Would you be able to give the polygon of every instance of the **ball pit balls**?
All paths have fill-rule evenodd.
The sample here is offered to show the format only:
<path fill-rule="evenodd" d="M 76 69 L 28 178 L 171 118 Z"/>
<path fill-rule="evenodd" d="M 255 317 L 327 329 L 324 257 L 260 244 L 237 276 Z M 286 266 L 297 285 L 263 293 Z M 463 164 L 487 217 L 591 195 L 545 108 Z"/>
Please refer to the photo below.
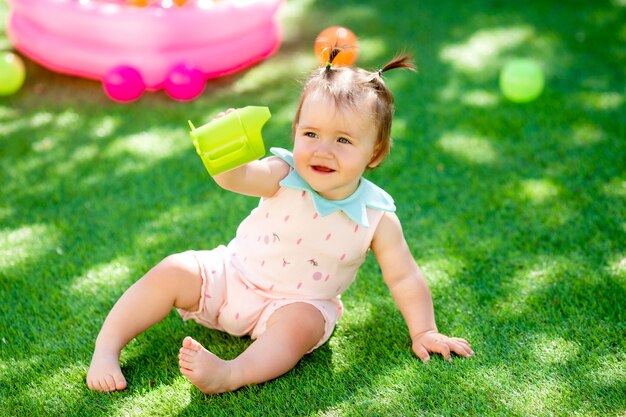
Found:
<path fill-rule="evenodd" d="M 356 61 L 358 53 L 358 42 L 357 38 L 353 32 L 346 28 L 338 26 L 334 26 L 325 29 L 319 33 L 315 41 L 314 48 L 315 54 L 321 64 L 325 65 L 328 61 L 331 49 L 336 46 L 342 50 L 333 61 L 333 65 L 340 66 L 347 66 L 351 65 Z"/>
<path fill-rule="evenodd" d="M 124 103 L 136 100 L 142 95 L 145 89 L 145 84 L 141 75 L 135 68 L 128 66 L 118 66 L 109 71 L 105 76 L 103 80 L 103 87 L 107 95 L 113 100 Z"/>
<path fill-rule="evenodd" d="M 19 56 L 10 52 L 2 52 L 0 55 L 0 96 L 7 96 L 16 93 L 23 85 L 25 78 L 25 67 L 23 62 Z"/>
<path fill-rule="evenodd" d="M 168 95 L 174 99 L 183 101 L 192 100 L 198 97 L 203 91 L 205 87 L 205 77 L 201 70 L 187 63 L 183 63 L 176 66 L 172 69 L 164 85 L 165 90 Z"/>
<path fill-rule="evenodd" d="M 499 82 L 500 88 L 504 96 L 509 100 L 516 103 L 526 103 L 535 100 L 543 91 L 545 81 L 543 72 L 541 67 L 537 62 L 530 59 L 516 59 L 506 64 L 500 74 Z"/>

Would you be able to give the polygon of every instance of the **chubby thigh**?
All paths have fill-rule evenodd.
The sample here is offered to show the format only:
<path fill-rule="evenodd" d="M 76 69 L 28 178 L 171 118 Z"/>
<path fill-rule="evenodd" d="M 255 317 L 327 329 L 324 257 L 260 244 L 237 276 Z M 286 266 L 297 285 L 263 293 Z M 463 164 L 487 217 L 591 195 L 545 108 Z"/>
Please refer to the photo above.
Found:
<path fill-rule="evenodd" d="M 342 307 L 339 300 L 318 300 L 296 299 L 278 299 L 271 301 L 262 313 L 255 327 L 251 333 L 251 337 L 255 339 L 261 336 L 267 329 L 267 327 L 274 313 L 283 307 L 298 303 L 306 303 L 311 305 L 318 309 L 324 319 L 324 334 L 316 344 L 307 354 L 321 346 L 329 339 L 333 332 L 336 324 L 341 315 Z"/>
<path fill-rule="evenodd" d="M 254 340 L 266 331 L 268 322 L 274 313 L 280 308 L 293 303 L 302 302 L 313 305 L 319 310 L 325 320 L 324 335 L 311 351 L 320 346 L 330 337 L 342 312 L 342 307 L 339 299 L 325 300 L 316 300 L 289 298 L 276 299 L 268 298 L 266 294 L 259 291 L 235 269 L 231 266 L 230 259 L 231 255 L 226 247 L 221 246 L 209 251 L 189 251 L 197 261 L 202 279 L 202 284 L 199 305 L 197 311 L 178 310 L 184 320 L 192 319 L 206 327 L 223 331 L 235 336 L 240 336 L 249 334 Z"/>

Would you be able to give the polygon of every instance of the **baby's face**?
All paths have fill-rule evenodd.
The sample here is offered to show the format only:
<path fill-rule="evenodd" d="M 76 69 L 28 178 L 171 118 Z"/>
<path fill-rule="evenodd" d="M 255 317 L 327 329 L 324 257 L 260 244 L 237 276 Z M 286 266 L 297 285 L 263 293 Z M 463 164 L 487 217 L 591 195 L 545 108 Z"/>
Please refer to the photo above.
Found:
<path fill-rule="evenodd" d="M 321 94 L 310 94 L 303 102 L 298 123 L 295 130 L 294 145 L 294 160 L 295 168 L 302 178 L 325 199 L 336 200 L 347 198 L 357 189 L 362 175 L 368 166 L 373 166 L 372 159 L 377 140 L 378 129 L 372 117 L 368 117 L 374 104 L 367 102 L 359 109 L 337 107 L 331 99 Z"/>

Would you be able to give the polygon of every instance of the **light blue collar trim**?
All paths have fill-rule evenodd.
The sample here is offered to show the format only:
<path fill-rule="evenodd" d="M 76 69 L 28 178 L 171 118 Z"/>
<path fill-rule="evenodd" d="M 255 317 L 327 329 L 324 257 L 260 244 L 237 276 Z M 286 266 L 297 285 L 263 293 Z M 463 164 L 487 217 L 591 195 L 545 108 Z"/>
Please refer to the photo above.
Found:
<path fill-rule="evenodd" d="M 386 192 L 365 178 L 361 178 L 359 186 L 355 192 L 348 197 L 342 200 L 328 200 L 321 196 L 314 190 L 310 186 L 297 172 L 294 167 L 293 155 L 290 151 L 280 148 L 272 147 L 270 152 L 289 164 L 294 169 L 280 182 L 280 186 L 309 192 L 312 196 L 315 209 L 320 216 L 325 216 L 333 213 L 337 211 L 342 211 L 351 219 L 358 224 L 365 227 L 369 227 L 366 208 L 370 208 L 390 212 L 395 212 L 396 208 L 392 197 Z"/>

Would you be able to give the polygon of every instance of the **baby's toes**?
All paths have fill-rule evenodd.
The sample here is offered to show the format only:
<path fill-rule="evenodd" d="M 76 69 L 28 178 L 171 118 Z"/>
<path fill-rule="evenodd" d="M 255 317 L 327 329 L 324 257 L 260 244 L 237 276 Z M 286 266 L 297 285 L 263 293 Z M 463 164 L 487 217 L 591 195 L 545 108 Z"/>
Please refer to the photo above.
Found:
<path fill-rule="evenodd" d="M 127 387 L 127 383 L 124 377 L 121 373 L 117 373 L 119 374 L 114 374 L 113 377 L 115 385 L 115 389 L 118 390 L 122 390 L 126 388 Z"/>
<path fill-rule="evenodd" d="M 115 390 L 115 382 L 112 376 L 113 375 L 106 375 L 102 384 L 101 384 L 105 390 L 105 391 L 109 392 Z"/>
<path fill-rule="evenodd" d="M 183 340 L 183 348 L 189 349 L 195 352 L 200 352 L 203 348 L 203 346 L 198 342 L 192 338 L 188 336 Z"/>

